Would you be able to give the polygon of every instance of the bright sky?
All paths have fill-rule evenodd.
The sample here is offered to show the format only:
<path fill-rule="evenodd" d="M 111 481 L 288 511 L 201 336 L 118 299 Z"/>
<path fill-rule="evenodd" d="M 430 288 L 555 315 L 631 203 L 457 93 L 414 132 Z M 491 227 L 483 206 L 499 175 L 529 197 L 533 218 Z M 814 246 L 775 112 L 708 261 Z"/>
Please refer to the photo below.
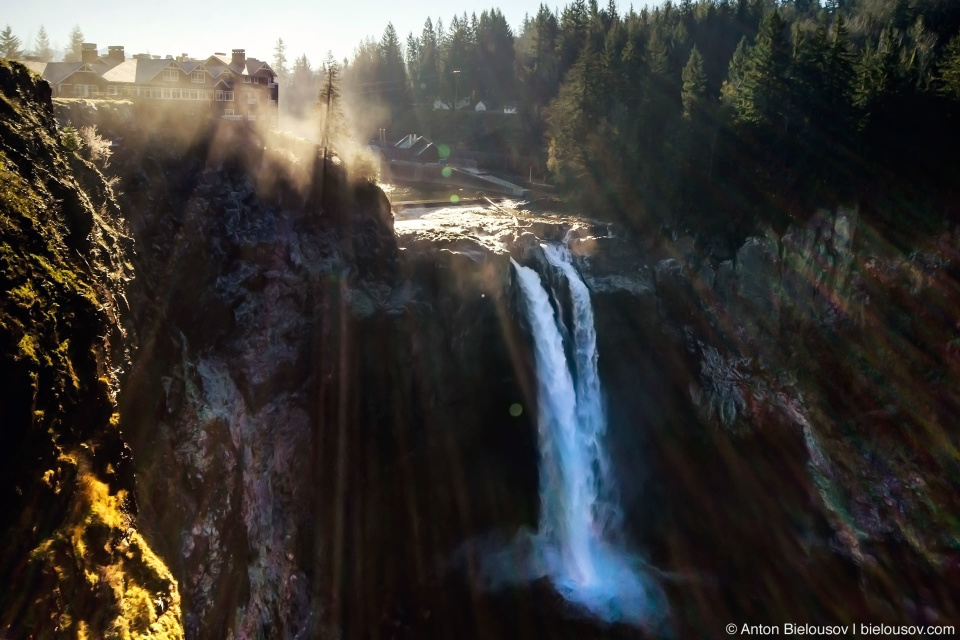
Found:
<path fill-rule="evenodd" d="M 282 37 L 287 46 L 288 61 L 305 53 L 316 68 L 329 49 L 337 59 L 350 58 L 361 39 L 372 36 L 379 40 L 388 22 L 393 23 L 403 44 L 410 30 L 418 36 L 428 15 L 435 22 L 439 16 L 447 26 L 454 14 L 479 12 L 496 5 L 490 0 L 450 0 L 441 3 L 422 0 L 393 1 L 389 0 L 236 0 L 214 4 L 183 0 L 169 0 L 145 3 L 140 0 L 101 0 L 82 2 L 75 0 L 0 0 L 0 29 L 9 24 L 24 46 L 32 48 L 37 30 L 44 25 L 53 47 L 60 53 L 65 48 L 71 28 L 78 23 L 87 42 L 93 42 L 103 51 L 110 45 L 123 45 L 128 57 L 136 53 L 179 55 L 184 52 L 198 59 L 219 51 L 229 53 L 232 48 L 244 48 L 250 57 L 272 61 L 276 40 Z M 535 15 L 541 0 L 510 0 L 499 6 L 517 36 L 525 14 Z"/>

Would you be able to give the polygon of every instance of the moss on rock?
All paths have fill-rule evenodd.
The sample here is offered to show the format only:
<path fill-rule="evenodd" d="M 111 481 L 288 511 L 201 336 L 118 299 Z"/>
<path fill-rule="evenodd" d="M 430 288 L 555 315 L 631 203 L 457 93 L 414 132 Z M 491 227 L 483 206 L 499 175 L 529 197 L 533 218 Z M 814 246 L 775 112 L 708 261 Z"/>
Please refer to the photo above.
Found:
<path fill-rule="evenodd" d="M 168 571 L 133 526 L 132 469 L 116 416 L 117 371 L 125 366 L 127 345 L 121 320 L 127 312 L 123 287 L 132 275 L 127 256 L 132 248 L 110 186 L 96 168 L 65 147 L 53 115 L 49 86 L 18 63 L 0 60 L 0 286 L 6 294 L 0 299 L 0 417 L 4 430 L 4 447 L 0 449 L 0 533 L 7 542 L 0 558 L 0 580 L 15 587 L 0 595 L 0 636 L 29 638 L 82 637 L 97 638 L 182 637 L 178 587 Z"/>

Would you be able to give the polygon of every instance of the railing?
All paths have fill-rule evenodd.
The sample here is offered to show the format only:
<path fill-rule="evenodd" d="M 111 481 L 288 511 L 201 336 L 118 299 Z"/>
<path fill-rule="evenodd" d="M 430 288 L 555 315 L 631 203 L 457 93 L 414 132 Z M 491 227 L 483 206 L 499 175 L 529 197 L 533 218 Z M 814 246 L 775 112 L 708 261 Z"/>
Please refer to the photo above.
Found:
<path fill-rule="evenodd" d="M 223 119 L 225 119 L 233 121 L 239 121 L 243 119 L 243 115 L 222 115 Z"/>

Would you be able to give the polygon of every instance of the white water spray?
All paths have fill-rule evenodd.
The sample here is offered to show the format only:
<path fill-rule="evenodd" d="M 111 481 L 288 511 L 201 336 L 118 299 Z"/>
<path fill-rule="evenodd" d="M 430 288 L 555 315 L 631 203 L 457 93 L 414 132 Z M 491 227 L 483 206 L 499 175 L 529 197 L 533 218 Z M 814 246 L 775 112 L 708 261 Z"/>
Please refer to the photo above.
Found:
<path fill-rule="evenodd" d="M 561 272 L 569 284 L 573 310 L 572 348 L 576 381 L 567 360 L 557 315 L 537 272 L 513 262 L 525 303 L 526 314 L 533 336 L 538 381 L 541 513 L 538 533 L 532 537 L 533 552 L 513 580 L 547 576 L 568 601 L 607 621 L 621 621 L 643 625 L 652 624 L 660 598 L 659 590 L 641 573 L 639 560 L 610 544 L 607 537 L 616 522 L 617 505 L 602 497 L 610 492 L 607 460 L 602 443 L 606 425 L 597 362 L 596 340 L 589 291 L 572 264 L 565 248 L 544 245 L 547 261 Z"/>

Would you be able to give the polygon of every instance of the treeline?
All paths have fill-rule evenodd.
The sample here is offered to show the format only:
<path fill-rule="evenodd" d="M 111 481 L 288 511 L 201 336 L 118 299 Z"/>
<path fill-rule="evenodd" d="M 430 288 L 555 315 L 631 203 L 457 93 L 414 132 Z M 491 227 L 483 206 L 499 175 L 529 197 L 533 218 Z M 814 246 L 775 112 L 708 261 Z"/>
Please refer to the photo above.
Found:
<path fill-rule="evenodd" d="M 343 99 L 379 107 L 376 127 L 403 117 L 415 104 L 452 103 L 455 95 L 499 106 L 517 104 L 525 130 L 542 133 L 542 155 L 553 179 L 568 198 L 592 214 L 616 217 L 638 228 L 730 238 L 764 223 L 780 226 L 821 206 L 858 201 L 866 211 L 899 225 L 917 227 L 957 216 L 958 122 L 960 111 L 960 3 L 949 0 L 814 0 L 689 0 L 621 14 L 612 0 L 603 8 L 594 0 L 576 0 L 556 13 L 544 5 L 515 34 L 497 9 L 448 21 L 427 19 L 421 34 L 409 34 L 404 45 L 390 24 L 380 41 L 365 41 L 343 71 Z"/>
<path fill-rule="evenodd" d="M 58 54 L 51 44 L 49 37 L 44 26 L 40 26 L 32 42 L 26 42 L 16 35 L 9 24 L 0 33 L 0 58 L 16 60 L 31 59 L 43 62 L 52 62 L 57 60 Z M 78 25 L 75 25 L 68 36 L 68 44 L 63 54 L 63 61 L 70 62 L 81 60 L 82 44 L 85 38 L 82 31 Z"/>
<path fill-rule="evenodd" d="M 960 6 L 951 2 L 892 0 L 853 0 L 821 6 L 812 0 L 715 2 L 703 0 L 621 15 L 577 2 L 563 11 L 552 52 L 563 78 L 547 114 L 548 166 L 561 187 L 584 207 L 591 203 L 644 230 L 666 229 L 733 241 L 762 222 L 778 228 L 823 206 L 858 202 L 878 220 L 917 230 L 956 215 L 957 115 L 960 104 Z"/>

